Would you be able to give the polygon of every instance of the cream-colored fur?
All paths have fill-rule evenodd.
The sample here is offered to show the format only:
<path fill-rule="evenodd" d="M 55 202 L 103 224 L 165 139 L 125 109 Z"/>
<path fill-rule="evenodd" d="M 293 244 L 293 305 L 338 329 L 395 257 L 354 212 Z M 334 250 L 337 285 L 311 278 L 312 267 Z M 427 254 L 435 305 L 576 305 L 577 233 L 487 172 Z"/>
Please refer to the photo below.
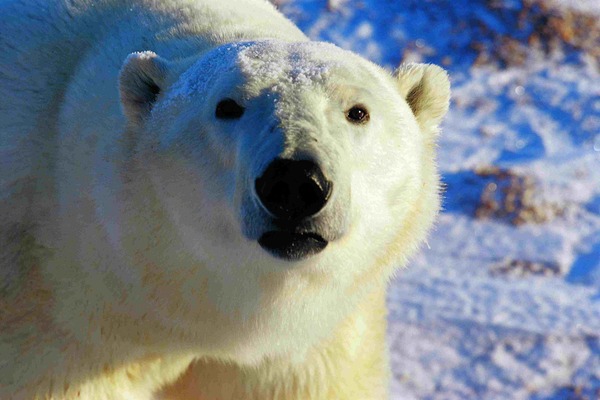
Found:
<path fill-rule="evenodd" d="M 403 66 L 393 75 L 353 54 L 329 44 L 311 42 L 265 0 L 10 0 L 0 2 L 0 399 L 385 399 L 389 376 L 385 347 L 385 285 L 396 269 L 404 265 L 426 235 L 439 208 L 438 179 L 435 164 L 435 139 L 440 121 L 448 108 L 449 82 L 440 67 L 418 64 Z M 323 252 L 294 261 L 279 259 L 258 246 L 257 237 L 269 227 L 269 217 L 257 204 L 253 182 L 276 157 L 314 160 L 334 184 L 330 201 L 311 221 L 311 228 L 330 240 Z M 239 121 L 215 120 L 215 106 L 222 98 L 234 98 L 246 109 Z M 355 124 L 346 120 L 346 111 L 357 103 L 369 109 L 369 123 Z"/>
<path fill-rule="evenodd" d="M 386 315 L 384 289 L 382 288 L 371 293 L 328 339 L 310 351 L 304 360 L 297 364 L 290 364 L 288 359 L 276 359 L 266 360 L 253 367 L 241 367 L 232 363 L 199 360 L 193 363 L 182 377 L 174 384 L 163 390 L 162 394 L 168 399 L 249 399 L 385 399 L 387 394 L 386 382 L 389 374 L 385 342 L 385 321 Z"/>

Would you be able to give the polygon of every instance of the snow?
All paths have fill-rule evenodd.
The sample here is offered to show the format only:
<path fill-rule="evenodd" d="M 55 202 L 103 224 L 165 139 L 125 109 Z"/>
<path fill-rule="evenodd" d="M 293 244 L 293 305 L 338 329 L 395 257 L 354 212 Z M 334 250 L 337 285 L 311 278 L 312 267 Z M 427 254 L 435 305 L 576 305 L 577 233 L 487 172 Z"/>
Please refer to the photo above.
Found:
<path fill-rule="evenodd" d="M 328 52 L 332 46 L 328 44 L 312 42 L 302 43 L 295 43 L 285 46 L 278 41 L 260 41 L 241 51 L 237 59 L 237 64 L 242 72 L 250 76 L 259 76 L 265 80 L 286 79 L 287 85 L 309 85 L 323 80 L 328 75 L 333 64 L 326 65 L 305 61 L 313 58 L 310 54 Z M 287 50 L 292 54 L 288 61 L 290 65 L 282 65 L 281 60 Z"/>
<path fill-rule="evenodd" d="M 237 44 L 230 44 L 219 47 L 209 52 L 187 69 L 172 86 L 168 93 L 168 97 L 162 100 L 156 108 L 158 110 L 167 108 L 175 102 L 183 102 L 190 101 L 196 93 L 205 93 L 209 84 L 225 71 L 229 71 L 233 69 L 235 65 L 235 60 L 239 51 L 250 45 L 250 43 L 241 43 Z"/>
<path fill-rule="evenodd" d="M 311 53 L 325 53 L 333 46 L 328 43 L 320 43 L 312 42 L 292 44 L 291 50 L 294 57 L 290 60 L 291 64 L 290 70 L 285 71 L 280 61 L 283 54 L 290 46 L 286 48 L 279 41 L 263 40 L 264 41 L 234 43 L 221 46 L 210 51 L 186 70 L 172 86 L 165 97 L 152 111 L 165 109 L 178 102 L 189 102 L 198 93 L 206 93 L 208 85 L 214 84 L 215 80 L 226 71 L 230 71 L 239 67 L 240 71 L 249 76 L 258 76 L 266 80 L 274 80 L 278 78 L 287 78 L 289 84 L 302 85 L 308 85 L 325 78 L 334 64 L 330 63 L 320 65 L 303 61 L 309 57 Z M 260 58 L 260 62 L 255 61 Z"/>
<path fill-rule="evenodd" d="M 394 70 L 401 61 L 434 62 L 448 68 L 453 84 L 452 104 L 440 137 L 439 162 L 446 188 L 443 212 L 423 251 L 392 282 L 389 293 L 389 341 L 393 372 L 392 399 L 600 399 L 600 34 L 600 3 L 594 0 L 402 1 L 379 0 L 345 1 L 278 0 L 274 2 L 313 39 L 332 42 Z"/>

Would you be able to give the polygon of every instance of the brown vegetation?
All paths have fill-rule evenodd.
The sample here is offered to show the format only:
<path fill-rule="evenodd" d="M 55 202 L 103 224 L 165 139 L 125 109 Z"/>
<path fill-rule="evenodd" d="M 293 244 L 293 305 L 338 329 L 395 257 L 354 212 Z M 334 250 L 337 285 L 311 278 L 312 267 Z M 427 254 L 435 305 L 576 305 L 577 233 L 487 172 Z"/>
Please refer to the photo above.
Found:
<path fill-rule="evenodd" d="M 490 218 L 499 219 L 514 225 L 520 225 L 526 223 L 542 223 L 550 220 L 563 212 L 562 207 L 537 200 L 534 195 L 536 191 L 535 182 L 531 177 L 519 174 L 510 170 L 491 166 L 478 168 L 474 171 L 476 175 L 489 181 L 481 194 L 480 201 L 475 212 L 475 217 L 479 219 Z"/>

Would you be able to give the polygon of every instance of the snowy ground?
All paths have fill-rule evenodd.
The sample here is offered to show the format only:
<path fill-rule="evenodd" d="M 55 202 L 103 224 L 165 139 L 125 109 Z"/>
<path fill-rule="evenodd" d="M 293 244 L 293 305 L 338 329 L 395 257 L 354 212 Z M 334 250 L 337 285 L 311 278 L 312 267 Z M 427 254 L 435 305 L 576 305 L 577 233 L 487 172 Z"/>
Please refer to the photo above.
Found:
<path fill-rule="evenodd" d="M 600 5 L 597 1 L 543 0 L 390 0 L 338 1 L 274 0 L 311 38 L 330 41 L 393 69 L 402 61 L 436 62 L 449 70 L 453 85 L 452 106 L 440 138 L 439 161 L 446 188 L 444 211 L 427 245 L 406 271 L 402 271 L 389 290 L 389 338 L 394 376 L 393 399 L 600 399 L 600 23 Z"/>

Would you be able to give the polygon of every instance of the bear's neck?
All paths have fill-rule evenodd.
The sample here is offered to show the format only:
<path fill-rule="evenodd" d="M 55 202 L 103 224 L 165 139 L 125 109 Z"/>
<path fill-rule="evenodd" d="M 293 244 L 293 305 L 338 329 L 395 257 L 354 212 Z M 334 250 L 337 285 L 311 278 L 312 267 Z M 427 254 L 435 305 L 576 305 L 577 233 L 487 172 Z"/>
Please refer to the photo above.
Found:
<path fill-rule="evenodd" d="M 207 359 L 200 359 L 192 363 L 178 380 L 160 392 L 159 398 L 174 400 L 194 399 L 247 400 L 263 400 L 267 398 L 305 399 L 312 398 L 323 398 L 345 400 L 388 398 L 388 386 L 389 365 L 386 348 L 386 325 L 385 286 L 378 286 L 360 305 L 357 310 L 340 324 L 330 337 L 312 348 L 302 361 L 292 361 L 288 358 L 266 359 L 258 365 L 249 367 L 229 362 L 223 362 Z"/>

